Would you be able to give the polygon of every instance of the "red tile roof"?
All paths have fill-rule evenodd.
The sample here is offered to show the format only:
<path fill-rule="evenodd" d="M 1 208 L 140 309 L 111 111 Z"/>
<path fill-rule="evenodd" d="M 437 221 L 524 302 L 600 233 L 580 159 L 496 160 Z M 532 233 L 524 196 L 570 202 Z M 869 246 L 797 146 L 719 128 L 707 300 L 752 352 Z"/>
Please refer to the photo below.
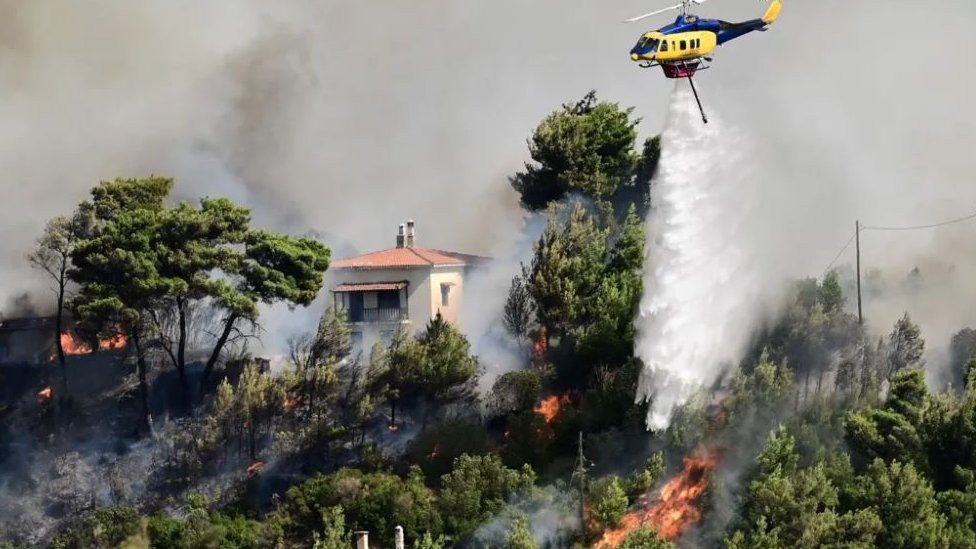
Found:
<path fill-rule="evenodd" d="M 489 258 L 427 248 L 410 247 L 388 249 L 351 258 L 338 260 L 331 263 L 330 268 L 335 269 L 366 269 L 407 268 L 440 266 L 461 266 L 474 265 L 485 262 Z"/>
<path fill-rule="evenodd" d="M 362 283 L 349 283 L 337 285 L 333 290 L 333 292 L 348 292 L 371 291 L 398 290 L 407 287 L 407 281 L 401 281 L 399 282 Z"/>

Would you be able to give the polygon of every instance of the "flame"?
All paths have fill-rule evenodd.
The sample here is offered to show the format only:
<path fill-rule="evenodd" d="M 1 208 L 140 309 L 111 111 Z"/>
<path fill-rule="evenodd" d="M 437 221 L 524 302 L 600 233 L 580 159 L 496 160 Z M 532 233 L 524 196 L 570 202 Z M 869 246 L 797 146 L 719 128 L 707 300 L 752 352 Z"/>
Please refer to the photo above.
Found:
<path fill-rule="evenodd" d="M 87 343 L 83 341 L 70 331 L 64 331 L 60 336 L 61 347 L 66 355 L 78 355 L 89 354 L 93 352 L 92 347 Z M 123 349 L 127 344 L 127 337 L 122 333 L 116 333 L 115 335 L 98 341 L 98 350 L 116 350 Z"/>
<path fill-rule="evenodd" d="M 99 350 L 116 350 L 123 349 L 127 343 L 127 339 L 125 335 L 121 333 L 117 333 L 116 335 L 99 341 Z"/>
<path fill-rule="evenodd" d="M 537 337 L 533 343 L 532 356 L 533 361 L 538 362 L 543 362 L 548 351 L 547 332 L 545 327 L 541 327 Z"/>
<path fill-rule="evenodd" d="M 246 471 L 247 478 L 252 478 L 265 467 L 265 463 L 262 461 L 256 461 L 249 466 Z"/>
<path fill-rule="evenodd" d="M 50 399 L 53 395 L 53 390 L 51 386 L 47 386 L 41 390 L 36 394 L 38 403 L 43 403 Z"/>
<path fill-rule="evenodd" d="M 66 355 L 75 355 L 88 354 L 92 352 L 91 346 L 79 339 L 71 331 L 66 331 L 60 334 L 60 340 L 61 346 Z"/>
<path fill-rule="evenodd" d="M 392 423 L 388 425 L 388 430 L 391 432 L 395 432 L 399 431 L 399 427 L 396 423 Z"/>
<path fill-rule="evenodd" d="M 571 404 L 571 399 L 570 394 L 568 391 L 561 397 L 555 395 L 545 398 L 534 410 L 543 416 L 548 424 L 553 424 L 560 411 L 562 405 L 566 405 Z"/>
<path fill-rule="evenodd" d="M 436 459 L 441 453 L 442 449 L 440 443 L 436 443 L 429 457 L 432 460 Z"/>
<path fill-rule="evenodd" d="M 607 531 L 596 545 L 597 549 L 607 549 L 617 547 L 630 533 L 644 525 L 652 525 L 662 539 L 671 540 L 679 538 L 692 526 L 698 523 L 702 518 L 702 512 L 697 506 L 698 501 L 708 486 L 709 473 L 715 468 L 720 458 L 719 452 L 713 449 L 700 449 L 684 459 L 683 471 L 662 487 L 658 496 L 651 506 L 628 513 L 622 520 L 618 528 Z"/>

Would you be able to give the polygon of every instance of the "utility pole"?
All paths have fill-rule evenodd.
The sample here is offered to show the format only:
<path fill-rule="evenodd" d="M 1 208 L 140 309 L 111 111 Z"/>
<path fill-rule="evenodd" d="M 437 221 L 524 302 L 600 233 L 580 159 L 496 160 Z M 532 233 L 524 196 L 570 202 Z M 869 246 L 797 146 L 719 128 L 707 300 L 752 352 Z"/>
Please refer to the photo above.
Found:
<path fill-rule="evenodd" d="M 863 324 L 862 304 L 861 281 L 860 252 L 860 227 L 859 220 L 856 220 L 856 235 L 855 233 L 856 247 L 857 292 L 858 316 L 859 325 Z"/>
<path fill-rule="evenodd" d="M 579 503 L 579 517 L 581 521 L 581 527 L 585 537 L 586 532 L 585 509 L 585 487 L 586 465 L 586 459 L 583 452 L 583 434 L 580 430 L 578 441 L 578 449 L 577 466 L 574 475 L 578 477 Z"/>

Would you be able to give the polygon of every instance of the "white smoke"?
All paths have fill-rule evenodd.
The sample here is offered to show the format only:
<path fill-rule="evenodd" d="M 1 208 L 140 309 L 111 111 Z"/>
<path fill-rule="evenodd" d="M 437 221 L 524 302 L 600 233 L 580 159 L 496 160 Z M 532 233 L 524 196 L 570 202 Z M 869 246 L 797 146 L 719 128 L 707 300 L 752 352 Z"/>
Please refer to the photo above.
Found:
<path fill-rule="evenodd" d="M 754 238 L 749 220 L 760 214 L 760 183 L 748 169 L 751 146 L 742 132 L 724 125 L 720 118 L 710 115 L 710 123 L 704 126 L 688 84 L 681 80 L 672 95 L 666 127 L 662 135 L 660 164 L 651 189 L 652 210 L 648 222 L 649 253 L 644 295 L 639 316 L 637 352 L 646 365 L 638 386 L 637 399 L 651 402 L 646 424 L 652 429 L 666 429 L 674 409 L 685 401 L 693 389 L 715 381 L 728 363 L 739 360 L 760 312 L 764 279 L 751 252 Z"/>

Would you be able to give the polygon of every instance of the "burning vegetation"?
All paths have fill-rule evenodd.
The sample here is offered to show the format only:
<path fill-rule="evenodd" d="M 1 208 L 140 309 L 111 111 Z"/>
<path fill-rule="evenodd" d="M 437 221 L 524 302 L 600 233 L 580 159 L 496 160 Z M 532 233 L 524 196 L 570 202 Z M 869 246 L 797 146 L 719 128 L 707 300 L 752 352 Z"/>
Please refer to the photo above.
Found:
<path fill-rule="evenodd" d="M 92 353 L 93 351 L 92 347 L 79 338 L 72 331 L 66 331 L 60 334 L 60 342 L 63 350 L 66 355 L 80 355 Z"/>
<path fill-rule="evenodd" d="M 53 389 L 50 385 L 38 391 L 36 396 L 38 404 L 42 404 L 46 402 L 52 398 L 53 394 Z"/>
<path fill-rule="evenodd" d="M 93 350 L 92 346 L 80 338 L 72 331 L 66 330 L 60 334 L 60 342 L 63 350 L 66 355 L 80 355 L 91 354 Z M 114 335 L 103 338 L 98 341 L 98 350 L 105 351 L 121 350 L 125 348 L 127 344 L 127 338 L 123 333 L 119 332 Z"/>
<path fill-rule="evenodd" d="M 644 526 L 652 526 L 661 538 L 668 540 L 678 539 L 693 526 L 699 523 L 703 517 L 700 507 L 700 499 L 708 486 L 711 472 L 718 465 L 721 454 L 718 450 L 702 448 L 684 459 L 684 465 L 682 471 L 662 487 L 655 498 L 647 498 L 649 503 L 640 509 L 627 513 L 622 519 L 619 527 L 605 532 L 597 545 L 597 549 L 608 549 L 617 547 L 634 531 Z"/>
<path fill-rule="evenodd" d="M 535 412 L 543 416 L 547 424 L 552 425 L 560 413 L 563 406 L 572 404 L 571 393 L 568 391 L 561 396 L 557 395 L 552 395 L 542 400 L 535 409 Z"/>

